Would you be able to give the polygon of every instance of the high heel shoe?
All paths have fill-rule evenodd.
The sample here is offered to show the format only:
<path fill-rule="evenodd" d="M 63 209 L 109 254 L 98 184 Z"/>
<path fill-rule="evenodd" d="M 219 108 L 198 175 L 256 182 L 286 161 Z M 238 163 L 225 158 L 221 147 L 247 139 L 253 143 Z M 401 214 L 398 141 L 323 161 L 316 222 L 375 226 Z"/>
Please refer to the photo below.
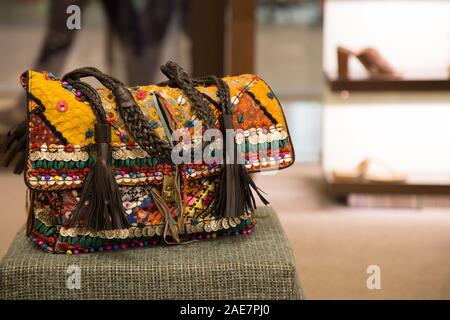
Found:
<path fill-rule="evenodd" d="M 369 73 L 370 78 L 375 79 L 397 79 L 401 78 L 395 71 L 387 62 L 376 49 L 372 48 L 368 48 L 364 49 L 357 53 L 340 46 L 337 47 L 338 71 L 338 79 L 348 79 L 349 67 L 348 63 L 351 56 L 355 56 L 361 63 Z"/>

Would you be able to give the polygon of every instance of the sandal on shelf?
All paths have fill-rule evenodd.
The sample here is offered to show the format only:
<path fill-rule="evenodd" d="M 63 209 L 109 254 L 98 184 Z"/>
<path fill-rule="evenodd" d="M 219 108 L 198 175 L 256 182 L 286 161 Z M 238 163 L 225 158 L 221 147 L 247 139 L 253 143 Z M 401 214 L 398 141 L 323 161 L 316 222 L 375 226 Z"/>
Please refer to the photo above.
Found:
<path fill-rule="evenodd" d="M 332 171 L 332 176 L 335 181 L 356 182 L 363 182 L 386 183 L 404 183 L 406 180 L 406 175 L 397 172 L 381 161 L 372 159 L 365 159 L 359 163 L 355 170 L 349 171 L 344 171 L 336 170 Z"/>
<path fill-rule="evenodd" d="M 395 80 L 401 78 L 397 73 L 388 63 L 382 56 L 379 51 L 374 48 L 366 48 L 358 52 L 354 52 L 350 50 L 340 46 L 337 47 L 338 71 L 338 79 L 349 79 L 349 59 L 351 56 L 355 56 L 369 73 L 370 78 L 380 80 L 384 79 L 387 80 Z"/>

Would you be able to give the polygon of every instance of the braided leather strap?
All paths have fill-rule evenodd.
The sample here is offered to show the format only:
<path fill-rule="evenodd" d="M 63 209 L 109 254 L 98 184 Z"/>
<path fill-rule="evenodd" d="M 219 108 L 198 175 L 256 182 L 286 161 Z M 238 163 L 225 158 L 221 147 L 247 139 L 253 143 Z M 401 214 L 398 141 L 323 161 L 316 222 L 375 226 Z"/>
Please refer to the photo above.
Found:
<path fill-rule="evenodd" d="M 171 145 L 157 137 L 141 110 L 137 105 L 128 89 L 122 86 L 117 86 L 112 90 L 116 98 L 117 104 L 120 108 L 118 109 L 128 131 L 143 150 L 147 152 L 150 156 L 156 157 L 162 161 L 167 163 L 171 162 Z"/>
<path fill-rule="evenodd" d="M 89 77 L 94 77 L 110 90 L 115 96 L 117 103 L 117 108 L 124 122 L 127 131 L 132 135 L 134 139 L 139 145 L 148 155 L 156 158 L 163 162 L 171 163 L 171 145 L 158 137 L 150 126 L 144 115 L 133 98 L 131 94 L 120 81 L 103 73 L 97 69 L 92 67 L 87 67 L 74 70 L 63 77 L 63 81 L 72 83 L 79 88 L 84 87 L 83 92 L 95 106 L 100 99 L 97 93 L 87 84 L 80 81 L 80 78 Z M 101 112 L 96 112 L 100 122 L 102 122 Z"/>
<path fill-rule="evenodd" d="M 161 70 L 168 78 L 170 80 L 176 83 L 177 86 L 182 89 L 192 103 L 192 108 L 194 109 L 195 113 L 200 120 L 204 121 L 206 128 L 216 128 L 217 117 L 216 118 L 208 100 L 204 98 L 202 94 L 195 88 L 194 82 L 184 70 L 177 64 L 169 60 L 165 65 L 161 66 Z"/>
<path fill-rule="evenodd" d="M 159 138 L 149 124 L 141 110 L 128 90 L 123 83 L 93 67 L 85 67 L 71 71 L 63 77 L 63 80 L 71 83 L 77 88 L 83 91 L 83 94 L 88 97 L 101 123 L 105 122 L 104 110 L 99 105 L 100 98 L 94 89 L 87 84 L 80 81 L 80 78 L 89 77 L 94 77 L 112 92 L 116 98 L 117 108 L 122 118 L 127 130 L 139 145 L 148 155 L 156 158 L 163 162 L 171 163 L 171 148 L 170 144 Z M 201 79 L 193 80 L 188 75 L 180 66 L 170 61 L 161 67 L 162 72 L 168 77 L 169 83 L 174 84 L 183 90 L 192 103 L 192 107 L 195 113 L 200 120 L 204 121 L 206 128 L 216 128 L 216 124 L 218 120 L 214 114 L 213 110 L 210 106 L 211 102 L 200 92 L 196 89 L 195 85 L 216 85 L 218 89 L 219 105 L 223 114 L 230 107 L 229 94 L 229 90 L 222 80 L 212 76 Z"/>

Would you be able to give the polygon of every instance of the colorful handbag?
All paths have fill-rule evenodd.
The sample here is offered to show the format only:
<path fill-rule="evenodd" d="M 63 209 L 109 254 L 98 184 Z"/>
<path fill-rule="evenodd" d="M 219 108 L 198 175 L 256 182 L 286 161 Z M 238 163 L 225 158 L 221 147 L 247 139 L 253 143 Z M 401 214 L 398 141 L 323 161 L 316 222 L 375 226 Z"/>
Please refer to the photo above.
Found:
<path fill-rule="evenodd" d="M 256 207 L 255 194 L 266 204 L 268 203 L 248 173 L 286 168 L 294 162 L 294 153 L 284 115 L 278 100 L 265 82 L 255 75 L 219 78 L 214 76 L 192 79 L 176 63 L 168 62 L 160 68 L 169 80 L 156 85 L 127 88 L 119 81 L 91 67 L 81 68 L 68 73 L 60 80 L 48 72 L 27 71 L 21 75 L 21 83 L 28 93 L 28 118 L 10 132 L 2 148 L 7 165 L 18 155 L 22 154 L 15 168 L 16 173 L 25 172 L 25 180 L 29 190 L 27 234 L 40 248 L 56 253 L 76 254 L 156 245 L 160 243 L 173 244 L 202 239 L 212 239 L 224 235 L 250 234 L 255 225 L 254 211 Z M 96 78 L 105 87 L 97 90 L 82 80 L 88 77 Z"/>

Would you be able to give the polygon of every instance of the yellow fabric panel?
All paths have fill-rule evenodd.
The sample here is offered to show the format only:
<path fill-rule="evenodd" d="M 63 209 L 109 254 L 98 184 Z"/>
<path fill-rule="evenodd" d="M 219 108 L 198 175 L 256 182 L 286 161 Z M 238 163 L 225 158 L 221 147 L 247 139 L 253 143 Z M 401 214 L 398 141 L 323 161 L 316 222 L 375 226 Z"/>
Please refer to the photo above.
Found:
<path fill-rule="evenodd" d="M 72 145 L 83 145 L 93 143 L 93 137 L 86 139 L 85 132 L 93 129 L 96 118 L 89 104 L 76 99 L 74 93 L 69 91 L 62 86 L 60 81 L 47 79 L 45 73 L 29 71 L 29 90 L 31 94 L 40 100 L 45 107 L 44 115 L 50 122 Z M 257 98 L 281 125 L 286 126 L 281 107 L 275 97 L 269 98 L 267 94 L 271 91 L 267 84 L 256 75 L 248 74 L 237 76 L 232 76 L 222 78 L 229 85 L 231 99 L 239 97 L 244 88 L 254 93 Z M 149 99 L 141 100 L 137 99 L 135 93 L 136 89 L 146 92 L 156 92 L 166 99 L 176 115 L 179 127 L 183 127 L 185 121 L 192 120 L 191 105 L 189 100 L 180 88 L 173 88 L 166 86 L 149 85 L 131 89 L 132 93 L 141 109 L 145 109 Z M 103 88 L 98 90 L 105 110 L 109 118 L 115 119 L 119 126 L 119 130 L 112 130 L 112 143 L 120 143 L 119 132 L 125 132 L 131 140 L 116 109 L 115 100 L 108 89 Z M 198 87 L 199 91 L 206 94 L 215 99 L 217 90 L 213 85 L 209 87 Z M 59 101 L 65 101 L 69 107 L 63 112 L 59 111 L 56 106 Z M 145 113 L 150 119 L 160 122 L 157 114 L 151 109 L 152 113 Z M 185 98 L 185 103 L 179 104 L 180 95 Z"/>
<path fill-rule="evenodd" d="M 282 109 L 277 100 L 274 96 L 271 100 L 266 93 L 271 92 L 271 91 L 267 84 L 263 80 L 259 79 L 253 83 L 249 89 L 257 98 L 261 103 L 268 111 L 278 122 L 286 127 L 285 119 Z"/>
<path fill-rule="evenodd" d="M 44 73 L 29 71 L 28 91 L 35 97 L 40 100 L 45 107 L 44 115 L 56 129 L 57 131 L 61 132 L 68 142 L 74 145 L 81 145 L 93 143 L 93 138 L 86 138 L 85 134 L 88 129 L 93 129 L 96 118 L 89 104 L 77 100 L 73 93 L 62 87 L 60 81 L 51 80 L 46 78 Z M 58 110 L 56 106 L 61 101 L 66 101 L 68 108 L 63 112 Z M 32 103 L 29 108 L 33 108 Z"/>

